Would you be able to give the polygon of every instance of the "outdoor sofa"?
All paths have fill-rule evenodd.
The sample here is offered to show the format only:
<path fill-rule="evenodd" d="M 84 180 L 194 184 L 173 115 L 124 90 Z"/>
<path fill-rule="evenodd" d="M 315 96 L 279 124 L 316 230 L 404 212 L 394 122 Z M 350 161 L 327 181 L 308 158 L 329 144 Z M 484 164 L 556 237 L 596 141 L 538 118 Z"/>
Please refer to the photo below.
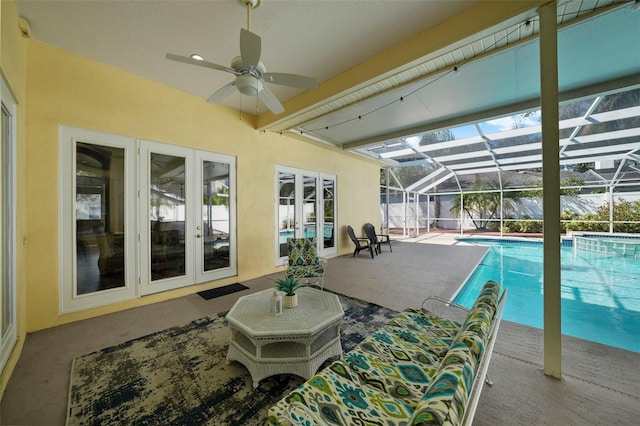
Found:
<path fill-rule="evenodd" d="M 462 323 L 438 316 L 425 309 L 429 301 L 437 300 L 448 306 L 461 307 L 451 302 L 436 298 L 427 298 L 420 309 L 409 308 L 399 313 L 384 326 L 367 337 L 353 349 L 329 365 L 269 409 L 268 420 L 269 425 L 344 425 L 367 424 L 402 425 L 470 425 L 485 380 L 505 301 L 506 289 L 500 293 L 500 285 L 490 280 L 484 286 Z"/>

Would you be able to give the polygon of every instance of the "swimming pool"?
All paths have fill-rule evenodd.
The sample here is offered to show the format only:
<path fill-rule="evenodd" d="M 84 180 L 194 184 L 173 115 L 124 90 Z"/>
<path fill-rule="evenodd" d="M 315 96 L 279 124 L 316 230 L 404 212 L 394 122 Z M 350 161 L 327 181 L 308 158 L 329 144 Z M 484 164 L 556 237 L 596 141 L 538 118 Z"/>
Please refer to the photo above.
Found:
<path fill-rule="evenodd" d="M 640 258 L 603 255 L 589 251 L 577 250 L 564 244 L 561 249 L 561 279 L 562 333 L 568 335 L 640 353 Z M 454 302 L 470 307 L 486 280 L 496 280 L 509 290 L 502 319 L 542 329 L 543 321 L 543 247 L 541 242 L 474 238 L 464 238 L 460 241 L 490 246 L 490 250 L 454 298 Z"/>

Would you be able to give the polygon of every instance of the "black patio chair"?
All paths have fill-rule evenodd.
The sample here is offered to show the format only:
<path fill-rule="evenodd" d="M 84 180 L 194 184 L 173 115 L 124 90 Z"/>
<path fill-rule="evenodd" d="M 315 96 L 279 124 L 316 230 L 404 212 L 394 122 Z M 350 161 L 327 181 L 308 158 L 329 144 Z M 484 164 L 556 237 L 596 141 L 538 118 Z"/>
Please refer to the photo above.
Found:
<path fill-rule="evenodd" d="M 349 225 L 347 225 L 347 232 L 349 236 L 353 242 L 355 246 L 354 253 L 352 257 L 355 257 L 361 250 L 368 249 L 371 255 L 371 258 L 374 258 L 373 246 L 368 238 L 364 238 L 356 237 L 353 228 Z"/>
<path fill-rule="evenodd" d="M 388 243 L 391 253 L 392 251 L 391 243 L 389 235 L 383 234 L 376 234 L 375 227 L 371 223 L 367 223 L 363 225 L 363 229 L 367 237 L 373 245 L 376 253 L 377 254 L 381 253 L 381 243 Z"/>

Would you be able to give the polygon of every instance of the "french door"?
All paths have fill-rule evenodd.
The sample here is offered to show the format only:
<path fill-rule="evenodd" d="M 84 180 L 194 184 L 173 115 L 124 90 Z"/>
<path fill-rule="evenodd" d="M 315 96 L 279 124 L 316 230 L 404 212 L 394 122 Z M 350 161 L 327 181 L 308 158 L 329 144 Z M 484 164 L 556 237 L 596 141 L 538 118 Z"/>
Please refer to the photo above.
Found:
<path fill-rule="evenodd" d="M 234 157 L 200 151 L 189 150 L 179 147 L 142 140 L 140 148 L 141 164 L 141 187 L 146 190 L 141 196 L 140 220 L 141 228 L 141 294 L 148 294 L 212 280 L 237 274 L 236 261 L 235 238 L 231 238 L 231 231 L 235 229 L 235 196 L 231 190 L 235 187 Z"/>
<path fill-rule="evenodd" d="M 288 258 L 287 239 L 291 237 L 298 238 L 316 237 L 318 253 L 325 255 L 336 253 L 337 249 L 334 230 L 335 224 L 335 198 L 336 180 L 335 176 L 309 171 L 281 166 L 277 166 L 276 171 L 276 238 L 276 265 L 284 264 Z"/>
<path fill-rule="evenodd" d="M 69 312 L 104 305 L 145 295 L 236 275 L 235 206 L 235 157 L 165 144 L 63 126 L 61 130 L 62 165 L 61 170 L 62 273 L 61 312 Z"/>

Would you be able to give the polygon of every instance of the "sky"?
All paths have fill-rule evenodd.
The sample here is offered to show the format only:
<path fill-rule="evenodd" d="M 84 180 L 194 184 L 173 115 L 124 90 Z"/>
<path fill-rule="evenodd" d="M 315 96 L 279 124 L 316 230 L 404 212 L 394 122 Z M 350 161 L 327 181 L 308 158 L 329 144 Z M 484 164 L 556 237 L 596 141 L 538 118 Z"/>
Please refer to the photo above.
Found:
<path fill-rule="evenodd" d="M 479 123 L 482 130 L 485 134 L 490 134 L 513 129 L 527 127 L 540 124 L 540 111 L 538 110 L 526 115 L 522 114 L 518 114 L 486 121 Z M 467 125 L 450 129 L 456 140 L 458 140 L 478 135 L 475 125 Z"/>

